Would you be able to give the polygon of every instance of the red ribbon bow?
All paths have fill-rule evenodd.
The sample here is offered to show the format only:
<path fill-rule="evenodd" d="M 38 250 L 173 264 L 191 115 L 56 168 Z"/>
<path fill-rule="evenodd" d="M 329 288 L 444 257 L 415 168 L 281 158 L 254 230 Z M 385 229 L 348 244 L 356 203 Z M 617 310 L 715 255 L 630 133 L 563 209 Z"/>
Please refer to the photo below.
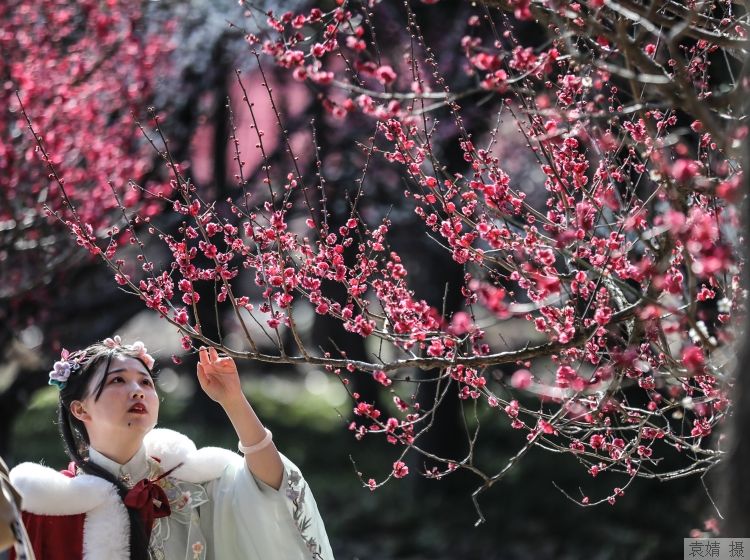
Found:
<path fill-rule="evenodd" d="M 147 539 L 150 539 L 150 535 L 154 524 L 155 519 L 169 516 L 171 513 L 171 509 L 168 498 L 162 487 L 157 484 L 160 480 L 168 475 L 175 469 L 172 469 L 153 480 L 145 479 L 138 482 L 126 495 L 124 499 L 124 504 L 129 508 L 137 510 L 142 520 L 146 534 Z"/>

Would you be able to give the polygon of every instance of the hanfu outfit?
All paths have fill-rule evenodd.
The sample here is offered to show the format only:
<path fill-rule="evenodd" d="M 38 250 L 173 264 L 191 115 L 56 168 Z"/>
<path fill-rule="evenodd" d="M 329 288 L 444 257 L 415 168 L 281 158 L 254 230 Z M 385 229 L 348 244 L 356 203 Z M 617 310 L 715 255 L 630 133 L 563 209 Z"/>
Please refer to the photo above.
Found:
<path fill-rule="evenodd" d="M 331 548 L 314 499 L 298 468 L 283 455 L 284 471 L 280 489 L 276 490 L 253 477 L 242 456 L 228 450 L 212 447 L 197 449 L 189 438 L 172 430 L 154 429 L 145 437 L 143 447 L 126 465 L 120 465 L 90 448 L 89 460 L 104 468 L 130 486 L 142 481 L 159 485 L 168 500 L 168 515 L 154 519 L 150 540 L 150 556 L 154 560 L 333 560 Z M 34 463 L 24 463 L 11 470 L 10 478 L 22 496 L 23 518 L 38 560 L 129 560 L 129 516 L 115 486 L 100 477 L 67 471 L 60 472 Z"/>

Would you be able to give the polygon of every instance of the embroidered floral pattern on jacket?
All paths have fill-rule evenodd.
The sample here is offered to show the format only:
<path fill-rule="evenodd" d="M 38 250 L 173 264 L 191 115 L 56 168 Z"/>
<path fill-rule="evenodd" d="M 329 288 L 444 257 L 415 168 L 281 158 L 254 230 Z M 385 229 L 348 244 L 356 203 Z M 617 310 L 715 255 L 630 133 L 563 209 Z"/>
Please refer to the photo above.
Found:
<path fill-rule="evenodd" d="M 305 494 L 307 490 L 307 485 L 299 472 L 291 469 L 288 471 L 286 495 L 291 501 L 293 505 L 292 512 L 293 518 L 301 537 L 314 560 L 323 560 L 322 548 L 315 538 L 306 534 L 310 528 L 311 524 L 311 518 L 306 515 L 304 510 Z"/>
<path fill-rule="evenodd" d="M 169 476 L 159 482 L 168 497 L 171 510 L 170 519 L 188 527 L 188 541 L 190 545 L 185 555 L 186 560 L 204 560 L 206 551 L 205 538 L 200 528 L 198 508 L 209 501 L 207 492 L 203 485 L 182 481 Z M 164 544 L 170 537 L 170 525 L 166 518 L 158 518 L 153 529 L 150 542 L 150 555 L 153 560 L 165 560 Z"/>

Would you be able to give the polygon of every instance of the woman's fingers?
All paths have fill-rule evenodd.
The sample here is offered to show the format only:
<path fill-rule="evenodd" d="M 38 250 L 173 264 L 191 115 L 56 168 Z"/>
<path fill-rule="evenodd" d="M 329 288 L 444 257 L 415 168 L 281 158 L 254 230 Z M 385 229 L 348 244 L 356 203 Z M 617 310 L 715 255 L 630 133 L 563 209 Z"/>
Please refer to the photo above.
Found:
<path fill-rule="evenodd" d="M 197 369 L 200 382 L 201 381 L 204 383 L 210 383 L 210 381 L 209 377 L 206 373 L 205 369 L 202 363 L 197 363 Z"/>
<path fill-rule="evenodd" d="M 212 374 L 221 374 L 234 371 L 236 367 L 232 358 L 228 356 L 220 357 L 216 349 L 212 347 L 201 347 L 199 350 L 199 364 L 198 362 L 199 373 L 207 382 Z"/>
<path fill-rule="evenodd" d="M 209 363 L 209 354 L 208 350 L 204 347 L 199 348 L 199 359 L 200 363 L 205 365 Z"/>

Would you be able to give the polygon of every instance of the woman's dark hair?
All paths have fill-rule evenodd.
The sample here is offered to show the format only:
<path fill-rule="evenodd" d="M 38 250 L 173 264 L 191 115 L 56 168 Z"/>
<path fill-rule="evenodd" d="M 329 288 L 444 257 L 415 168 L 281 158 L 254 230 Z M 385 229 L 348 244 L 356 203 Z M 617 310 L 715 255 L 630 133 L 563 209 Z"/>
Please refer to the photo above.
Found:
<path fill-rule="evenodd" d="M 141 358 L 138 351 L 126 345 L 108 346 L 102 343 L 96 343 L 86 348 L 68 355 L 67 361 L 79 363 L 78 369 L 72 372 L 64 386 L 60 391 L 58 409 L 59 428 L 65 447 L 66 452 L 79 469 L 84 473 L 100 477 L 115 485 L 123 500 L 129 489 L 122 481 L 105 469 L 88 460 L 87 451 L 90 443 L 88 434 L 83 423 L 70 412 L 72 402 L 83 400 L 90 394 L 94 396 L 94 400 L 98 400 L 103 390 L 112 359 L 116 356 L 122 356 L 139 360 L 153 378 L 151 370 Z M 146 532 L 140 516 L 136 510 L 126 507 L 130 521 L 130 560 L 149 560 L 149 545 Z M 104 374 L 95 388 L 90 384 L 101 364 L 105 364 Z"/>

